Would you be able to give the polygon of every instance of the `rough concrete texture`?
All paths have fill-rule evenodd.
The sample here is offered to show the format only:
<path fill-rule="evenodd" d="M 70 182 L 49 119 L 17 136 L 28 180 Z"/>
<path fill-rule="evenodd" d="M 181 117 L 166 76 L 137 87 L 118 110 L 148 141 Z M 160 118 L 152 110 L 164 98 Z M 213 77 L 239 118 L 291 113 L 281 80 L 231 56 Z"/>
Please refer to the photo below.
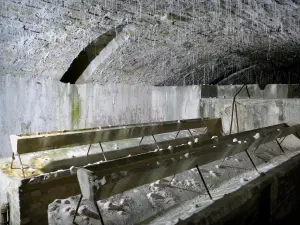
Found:
<path fill-rule="evenodd" d="M 21 215 L 21 219 L 24 223 L 33 224 L 35 222 L 41 224 L 46 224 L 46 213 L 48 204 L 57 198 L 64 198 L 79 194 L 79 186 L 75 176 L 71 177 L 73 168 L 45 174 L 35 178 L 29 178 L 22 181 L 22 185 L 19 183 L 15 183 L 17 187 L 16 192 L 9 192 L 12 198 L 17 198 L 17 201 L 10 201 L 12 208 L 17 216 L 13 218 L 17 225 Z M 159 212 L 162 208 L 166 209 L 177 205 L 179 199 L 186 201 L 192 197 L 196 197 L 199 193 L 206 193 L 199 179 L 195 181 L 198 172 L 194 171 L 191 179 L 186 173 L 175 179 L 172 185 L 176 185 L 175 195 L 173 196 L 174 191 L 171 190 L 165 194 L 157 191 L 156 184 L 153 184 L 153 193 L 146 192 L 147 188 L 141 193 L 145 193 L 144 200 L 138 200 L 139 194 L 130 195 L 134 200 L 136 197 L 139 203 L 137 207 L 142 210 L 144 205 L 139 205 L 145 203 L 149 208 L 148 198 L 152 202 L 151 197 L 161 199 L 160 195 L 167 199 L 172 198 L 165 208 L 162 204 L 165 202 L 155 203 L 153 207 L 158 206 L 155 210 L 152 211 L 145 208 L 148 213 L 141 212 L 142 217 L 136 217 L 136 219 L 145 219 L 145 216 L 152 216 Z M 247 170 L 252 167 L 244 152 L 226 160 L 224 164 L 220 165 L 220 162 L 216 162 L 202 168 L 205 177 L 210 187 L 214 188 L 219 186 L 223 182 Z M 275 156 L 283 155 L 277 145 L 273 142 L 258 149 L 253 160 L 257 165 L 266 163 Z M 283 145 L 288 154 L 295 154 L 292 152 L 298 149 L 294 144 L 295 138 L 291 137 L 286 139 Z M 38 163 L 35 155 L 31 159 L 23 162 L 28 166 L 39 169 L 42 165 Z M 67 206 L 62 217 L 53 215 L 55 219 L 67 217 L 68 221 L 71 217 L 73 212 L 72 207 Z M 64 157 L 73 158 L 78 156 L 79 151 L 68 151 Z M 66 204 L 76 204 L 77 198 L 73 196 L 71 199 L 67 199 Z M 50 156 L 46 154 L 41 155 L 41 161 L 46 160 Z M 86 154 L 87 149 L 84 145 L 79 153 Z M 1 173 L 1 181 L 6 182 L 6 175 Z M 181 197 L 183 189 L 187 189 L 187 195 Z M 56 206 L 52 209 L 58 212 L 61 208 Z M 169 182 L 165 181 L 161 187 L 167 186 Z M 233 190 L 230 184 L 227 190 Z M 136 214 L 133 214 L 127 219 L 131 219 Z M 17 182 L 19 180 L 11 179 L 10 181 Z M 61 155 L 57 154 L 56 158 L 59 159 Z M 57 179 L 59 176 L 63 176 L 63 179 Z M 100 150 L 94 148 L 92 152 Z M 37 164 L 28 164 L 28 162 L 32 163 L 37 162 Z M 30 169 L 31 172 L 37 169 Z M 185 136 L 188 136 L 188 132 L 186 132 Z M 238 177 L 237 183 L 240 182 Z M 112 206 L 108 203 L 109 208 Z M 5 163 L 9 163 L 9 159 Z M 41 176 L 43 179 L 39 179 Z"/>
<path fill-rule="evenodd" d="M 34 77 L 50 77 L 60 80 L 78 54 L 91 42 L 115 27 L 122 25 L 133 24 L 135 28 L 134 32 L 130 32 L 130 37 L 121 47 L 114 49 L 113 54 L 104 59 L 103 63 L 87 81 L 96 81 L 102 84 L 109 82 L 114 82 L 132 84 L 175 85 L 209 83 L 254 82 L 258 83 L 295 82 L 299 81 L 299 63 L 300 59 L 299 50 L 299 0 L 234 0 L 230 1 L 220 0 L 199 1 L 151 0 L 128 1 L 116 0 L 93 0 L 89 1 L 69 0 L 2 0 L 0 11 L 0 61 L 1 75 L 7 74 Z"/>
<path fill-rule="evenodd" d="M 14 134 L 43 132 L 93 127 L 108 125 L 116 125 L 186 119 L 205 117 L 224 117 L 223 123 L 224 131 L 228 131 L 232 100 L 227 98 L 232 98 L 234 91 L 237 87 L 232 86 L 220 87 L 216 90 L 214 86 L 197 86 L 163 87 L 119 85 L 109 84 L 104 86 L 97 84 L 68 85 L 52 79 L 33 79 L 29 77 L 0 76 L 0 116 L 5 119 L 0 119 L 0 156 L 6 157 L 11 154 L 9 135 Z M 268 85 L 264 90 L 258 91 L 258 85 L 249 86 L 250 95 L 254 98 L 270 98 L 270 100 L 251 100 L 243 106 L 238 104 L 239 110 L 243 110 L 242 116 L 247 119 L 241 126 L 241 130 L 257 128 L 258 125 L 267 126 L 283 122 L 294 123 L 300 123 L 299 109 L 300 99 L 284 99 L 288 97 L 297 97 L 297 86 L 275 85 Z M 228 99 L 203 99 L 203 97 L 217 97 L 221 98 L 224 96 Z M 240 97 L 245 98 L 246 92 L 242 91 Z M 248 107 L 252 109 L 248 120 Z M 258 113 L 265 118 L 257 117 Z M 226 104 L 226 110 L 223 109 Z"/>

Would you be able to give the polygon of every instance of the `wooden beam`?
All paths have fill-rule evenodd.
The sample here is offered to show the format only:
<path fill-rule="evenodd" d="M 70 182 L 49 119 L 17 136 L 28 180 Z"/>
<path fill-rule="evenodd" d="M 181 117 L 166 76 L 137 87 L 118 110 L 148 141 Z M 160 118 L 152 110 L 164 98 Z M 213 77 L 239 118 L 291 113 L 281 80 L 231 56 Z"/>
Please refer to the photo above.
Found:
<path fill-rule="evenodd" d="M 60 148 L 91 144 L 95 143 L 112 141 L 133 138 L 159 134 L 172 132 L 181 130 L 201 128 L 202 127 L 207 127 L 210 134 L 220 135 L 221 131 L 220 127 L 221 119 L 209 119 L 205 118 L 203 119 L 198 119 L 174 121 L 133 125 L 100 128 L 96 129 L 95 128 L 76 131 L 58 132 L 44 133 L 36 135 L 11 135 L 10 138 L 13 152 L 19 154 L 35 152 Z"/>
<path fill-rule="evenodd" d="M 123 191 L 128 190 L 138 185 L 149 183 L 167 176 L 182 172 L 194 167 L 196 164 L 200 166 L 241 152 L 248 148 L 254 148 L 259 145 L 275 140 L 277 138 L 283 137 L 300 131 L 300 125 L 292 127 L 288 127 L 284 124 L 277 125 L 226 136 L 222 136 L 217 139 L 213 139 L 205 140 L 201 143 L 195 143 L 192 145 L 185 144 L 174 147 L 173 151 L 166 149 L 156 152 L 153 151 L 123 158 L 110 160 L 97 165 L 89 165 L 84 168 L 94 172 L 99 178 L 106 177 L 107 181 L 107 186 L 103 185 L 103 194 L 99 194 L 101 199 L 117 193 L 120 189 L 119 184 L 122 184 Z M 59 184 L 61 185 L 74 183 L 77 180 L 75 174 L 71 174 L 67 171 L 58 172 L 53 178 L 47 180 L 47 174 L 34 178 L 37 181 L 34 183 L 30 183 L 30 178 L 22 179 L 22 185 L 25 192 L 32 190 L 49 187 L 52 184 Z M 117 175 L 117 178 L 113 179 L 110 178 L 111 174 Z M 234 137 L 243 142 L 233 142 Z M 259 139 L 253 138 L 260 132 Z M 115 185 L 116 187 L 112 189 L 110 185 Z M 188 153 L 188 157 L 183 156 Z M 126 180 L 130 180 L 126 185 Z"/>
<path fill-rule="evenodd" d="M 188 146 L 190 145 L 179 146 L 174 149 L 174 153 L 169 153 L 167 149 L 162 152 L 155 155 L 151 153 L 152 157 L 147 153 L 147 157 L 140 157 L 138 161 L 130 161 L 133 159 L 120 159 L 119 163 L 114 160 L 114 167 L 107 168 L 106 165 L 101 165 L 102 170 L 95 170 L 96 167 L 91 166 L 85 168 L 94 172 L 100 179 L 105 177 L 105 184 L 100 186 L 100 188 L 97 193 L 97 199 L 104 199 L 142 185 L 147 184 L 166 177 L 186 171 L 193 168 L 197 165 L 201 166 L 209 163 L 244 151 L 250 148 L 254 148 L 259 145 L 264 144 L 277 139 L 278 138 L 292 134 L 300 130 L 300 125 L 297 126 L 285 128 L 279 131 L 275 128 L 272 130 L 262 131 L 259 138 L 253 137 L 251 134 L 240 136 L 241 143 L 237 142 L 232 142 L 233 134 L 225 137 L 213 146 L 209 144 L 202 146 Z M 127 161 L 126 166 L 122 164 L 122 160 Z"/>

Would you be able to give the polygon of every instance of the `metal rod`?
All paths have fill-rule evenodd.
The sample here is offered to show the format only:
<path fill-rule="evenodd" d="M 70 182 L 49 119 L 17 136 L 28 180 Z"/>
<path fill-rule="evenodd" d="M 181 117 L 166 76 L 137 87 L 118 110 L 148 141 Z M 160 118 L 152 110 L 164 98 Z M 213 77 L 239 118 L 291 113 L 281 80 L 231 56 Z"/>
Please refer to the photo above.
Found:
<path fill-rule="evenodd" d="M 23 175 L 24 179 L 25 177 L 24 168 L 22 163 L 20 155 L 18 153 L 18 156 L 20 163 Z"/>
<path fill-rule="evenodd" d="M 251 98 L 250 95 L 250 94 L 246 83 L 245 85 L 248 97 Z"/>
<path fill-rule="evenodd" d="M 10 168 L 13 169 L 13 164 L 15 157 L 13 152 L 12 154 L 12 159 L 11 163 Z"/>
<path fill-rule="evenodd" d="M 103 219 L 99 208 L 97 204 L 96 200 L 94 200 L 94 203 L 96 207 L 100 220 L 102 225 L 105 225 Z"/>
<path fill-rule="evenodd" d="M 253 154 L 256 154 L 256 152 L 259 147 L 260 146 L 256 146 L 255 151 L 254 149 Z"/>
<path fill-rule="evenodd" d="M 212 201 L 213 199 L 210 193 L 205 181 L 203 176 L 197 164 L 196 167 L 200 176 L 202 181 L 209 196 Z"/>
<path fill-rule="evenodd" d="M 250 161 L 257 172 L 260 174 L 260 173 L 257 168 L 255 164 L 247 150 L 247 148 L 245 151 L 250 160 Z"/>
<path fill-rule="evenodd" d="M 280 149 L 286 157 L 288 157 L 280 143 L 279 143 L 277 139 L 276 140 L 276 141 Z"/>
<path fill-rule="evenodd" d="M 176 175 L 177 174 L 173 175 L 172 179 L 170 180 L 169 185 L 171 184 L 171 183 L 174 179 Z"/>
<path fill-rule="evenodd" d="M 234 107 L 238 108 L 236 106 L 236 98 L 238 94 L 242 91 L 245 86 L 246 88 L 249 99 L 250 97 L 250 96 L 247 85 L 245 83 L 234 96 L 232 104 L 231 118 L 230 129 L 230 135 L 232 132 L 233 119 L 234 113 Z"/>
<path fill-rule="evenodd" d="M 159 145 L 158 145 L 156 140 L 153 134 L 152 136 L 156 144 L 158 149 L 159 149 Z"/>
<path fill-rule="evenodd" d="M 91 145 L 90 143 L 87 153 L 87 157 L 89 155 L 89 151 L 90 151 L 92 143 Z"/>
<path fill-rule="evenodd" d="M 188 130 L 189 134 L 193 137 L 192 133 L 191 132 L 189 128 Z"/>
<path fill-rule="evenodd" d="M 106 162 L 107 160 L 107 159 L 104 152 L 103 148 L 100 141 L 99 144 L 104 158 L 105 160 Z"/>
<path fill-rule="evenodd" d="M 157 142 L 155 138 L 153 134 L 152 136 L 154 140 L 156 144 Z"/>
<path fill-rule="evenodd" d="M 77 214 L 79 207 L 83 197 L 83 196 L 81 193 L 79 201 L 77 205 L 75 213 L 73 218 L 73 222 L 72 223 L 74 224 Z"/>
<path fill-rule="evenodd" d="M 238 118 L 237 105 L 235 101 L 235 107 L 236 119 L 237 133 L 239 133 L 239 127 Z"/>
<path fill-rule="evenodd" d="M 232 132 L 233 116 L 234 116 L 234 106 L 235 98 L 233 101 L 232 107 L 231 120 L 230 126 L 230 130 L 229 134 L 233 133 Z"/>
<path fill-rule="evenodd" d="M 177 138 L 180 132 L 181 131 L 178 131 L 175 137 L 175 140 Z"/>
<path fill-rule="evenodd" d="M 142 136 L 141 141 L 140 139 L 139 146 L 141 144 L 144 138 L 144 136 Z"/>

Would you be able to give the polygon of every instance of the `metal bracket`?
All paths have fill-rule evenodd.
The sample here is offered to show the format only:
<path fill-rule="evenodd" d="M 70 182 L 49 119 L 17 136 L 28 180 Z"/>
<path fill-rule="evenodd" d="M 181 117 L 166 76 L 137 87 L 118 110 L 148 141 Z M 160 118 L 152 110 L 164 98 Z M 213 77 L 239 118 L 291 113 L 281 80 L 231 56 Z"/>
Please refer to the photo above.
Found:
<path fill-rule="evenodd" d="M 139 143 L 139 147 L 142 142 L 144 138 L 144 136 L 143 136 L 140 141 Z"/>
<path fill-rule="evenodd" d="M 202 181 L 209 196 L 211 200 L 213 200 L 212 195 L 211 195 L 207 185 L 201 172 L 197 164 L 196 167 L 200 176 Z"/>
<path fill-rule="evenodd" d="M 247 84 L 244 84 L 240 89 L 234 96 L 232 104 L 231 122 L 230 125 L 230 134 L 232 133 L 233 119 L 234 113 L 234 109 L 235 107 L 236 118 L 237 128 L 237 132 L 239 132 L 238 119 L 237 107 L 236 102 L 236 98 L 238 95 L 243 89 L 245 86 L 247 93 L 248 97 L 250 98 L 249 90 L 248 89 Z"/>
<path fill-rule="evenodd" d="M 72 224 L 75 224 L 75 220 L 78 212 L 79 207 L 83 197 L 82 193 L 80 196 L 80 198 L 77 205 L 76 210 L 74 215 Z M 98 214 L 102 225 L 106 225 L 104 223 L 104 221 L 101 214 L 100 210 L 97 204 L 96 200 L 94 200 L 94 204 L 97 210 L 97 212 Z"/>
<path fill-rule="evenodd" d="M 21 158 L 19 154 L 17 154 L 19 159 L 20 164 L 23 176 L 24 179 L 25 177 L 24 168 L 23 164 L 21 160 Z M 13 163 L 15 158 L 15 154 L 13 153 L 12 152 L 12 156 L 11 167 L 10 165 L 11 169 L 13 169 Z"/>
<path fill-rule="evenodd" d="M 171 183 L 174 179 L 176 175 L 177 174 L 173 175 L 172 179 L 170 180 L 169 185 L 171 184 Z M 176 135 L 175 138 L 175 140 L 178 136 L 181 130 L 179 130 Z M 188 130 L 191 136 L 193 136 L 189 128 Z M 207 129 L 207 128 L 206 127 L 206 129 Z"/>
<path fill-rule="evenodd" d="M 258 169 L 255 164 L 247 150 L 246 148 L 245 152 L 250 160 L 250 161 L 257 172 L 259 175 L 260 173 L 258 170 Z"/>
<path fill-rule="evenodd" d="M 107 160 L 107 159 L 104 152 L 103 148 L 100 141 L 99 144 L 104 158 L 105 160 L 106 162 Z"/>
<path fill-rule="evenodd" d="M 276 138 L 275 142 L 276 141 L 280 149 L 287 158 L 288 158 L 288 157 L 283 148 L 281 144 L 283 142 L 280 143 Z"/>
<path fill-rule="evenodd" d="M 236 98 L 243 89 L 245 86 L 247 93 L 248 97 L 250 98 L 249 90 L 248 89 L 247 84 L 244 84 L 238 91 L 234 96 L 232 104 L 231 117 L 230 127 L 230 131 L 229 134 L 232 134 L 232 129 L 233 123 L 234 111 L 236 115 L 236 123 L 237 129 L 237 133 L 239 133 L 239 129 L 238 116 L 237 106 L 236 102 Z M 221 161 L 220 165 L 222 165 L 225 161 L 226 158 L 225 158 Z"/>
<path fill-rule="evenodd" d="M 154 140 L 156 144 L 158 149 L 159 149 L 159 145 L 158 145 L 156 140 L 154 136 L 155 135 L 151 135 Z"/>
<path fill-rule="evenodd" d="M 88 157 L 92 144 L 90 144 L 87 152 L 87 155 Z"/>
<path fill-rule="evenodd" d="M 175 140 L 178 136 L 181 130 L 179 130 L 176 135 L 175 138 Z"/>

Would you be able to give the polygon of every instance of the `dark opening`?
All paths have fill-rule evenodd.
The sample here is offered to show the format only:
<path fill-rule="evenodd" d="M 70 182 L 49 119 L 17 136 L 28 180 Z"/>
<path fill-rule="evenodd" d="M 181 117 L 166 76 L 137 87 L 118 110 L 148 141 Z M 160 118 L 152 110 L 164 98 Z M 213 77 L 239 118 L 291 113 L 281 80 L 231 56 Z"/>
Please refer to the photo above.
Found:
<path fill-rule="evenodd" d="M 66 83 L 68 83 L 75 84 L 78 79 L 89 65 L 91 61 L 93 61 L 99 54 L 107 45 L 110 42 L 116 37 L 117 33 L 118 33 L 122 30 L 123 26 L 122 25 L 117 27 L 106 32 L 90 43 L 84 48 L 72 62 L 70 66 L 66 72 L 65 72 L 60 81 Z"/>

